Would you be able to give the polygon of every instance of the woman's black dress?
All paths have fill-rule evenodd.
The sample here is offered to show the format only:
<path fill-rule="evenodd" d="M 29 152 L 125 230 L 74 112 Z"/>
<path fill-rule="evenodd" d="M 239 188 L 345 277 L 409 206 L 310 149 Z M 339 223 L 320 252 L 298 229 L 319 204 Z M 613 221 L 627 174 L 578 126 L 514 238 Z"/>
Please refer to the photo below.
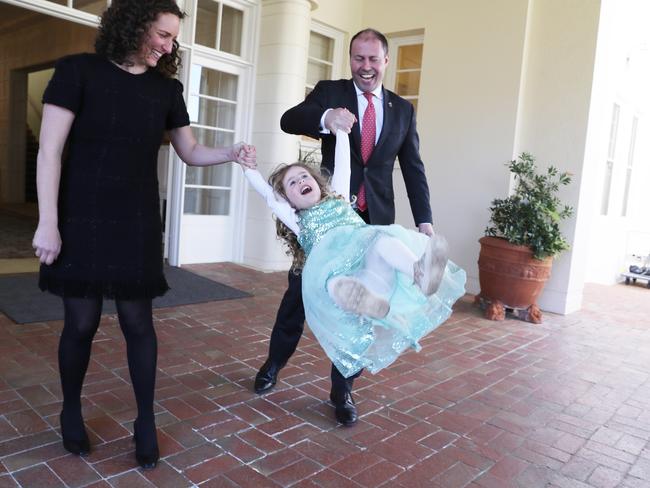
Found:
<path fill-rule="evenodd" d="M 41 265 L 39 288 L 61 296 L 130 299 L 152 298 L 163 294 L 169 289 L 163 273 L 163 248 L 157 173 L 157 156 L 165 130 L 189 125 L 189 119 L 183 98 L 181 82 L 167 78 L 151 69 L 140 75 L 129 74 L 104 58 L 93 54 L 81 54 L 63 58 L 57 63 L 55 72 L 44 93 L 43 102 L 67 108 L 76 114 L 68 139 L 67 157 L 63 161 L 58 205 L 62 250 L 57 260 L 51 265 Z"/>

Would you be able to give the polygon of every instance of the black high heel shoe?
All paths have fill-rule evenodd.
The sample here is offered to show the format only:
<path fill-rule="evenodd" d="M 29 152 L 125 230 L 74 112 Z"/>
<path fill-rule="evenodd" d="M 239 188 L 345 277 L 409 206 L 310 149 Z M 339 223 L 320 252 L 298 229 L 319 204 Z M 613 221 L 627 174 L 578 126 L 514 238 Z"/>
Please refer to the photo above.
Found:
<path fill-rule="evenodd" d="M 144 436 L 137 434 L 142 429 L 139 427 L 138 418 L 134 422 L 134 433 L 133 438 L 136 445 L 135 454 L 136 460 L 143 470 L 149 470 L 154 469 L 157 465 L 160 457 L 156 434 L 155 422 L 153 424 L 153 433 L 154 443 L 153 447 L 149 446 L 145 448 L 141 445 Z M 140 443 L 138 442 L 140 438 Z"/>
<path fill-rule="evenodd" d="M 60 413 L 60 423 L 63 446 L 67 451 L 84 458 L 90 454 L 90 442 L 82 422 L 83 435 L 81 439 L 74 439 L 66 436 L 63 418 L 63 412 Z"/>

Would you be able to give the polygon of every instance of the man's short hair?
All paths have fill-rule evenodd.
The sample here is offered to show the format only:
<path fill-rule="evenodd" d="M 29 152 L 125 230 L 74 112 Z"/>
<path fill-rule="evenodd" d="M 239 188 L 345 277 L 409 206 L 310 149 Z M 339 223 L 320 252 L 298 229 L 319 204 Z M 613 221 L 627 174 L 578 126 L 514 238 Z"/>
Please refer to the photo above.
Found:
<path fill-rule="evenodd" d="M 380 32 L 374 29 L 370 28 L 366 28 L 356 33 L 352 38 L 350 42 L 349 49 L 349 54 L 351 54 L 351 50 L 352 44 L 357 38 L 373 38 L 378 40 L 381 42 L 385 55 L 388 55 L 388 42 L 386 37 Z"/>

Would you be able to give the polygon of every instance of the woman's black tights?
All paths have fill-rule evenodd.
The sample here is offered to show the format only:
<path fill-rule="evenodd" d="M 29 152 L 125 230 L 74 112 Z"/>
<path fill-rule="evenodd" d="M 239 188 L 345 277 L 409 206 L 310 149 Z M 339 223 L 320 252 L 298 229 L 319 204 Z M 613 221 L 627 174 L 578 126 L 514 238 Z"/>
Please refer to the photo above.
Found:
<path fill-rule="evenodd" d="M 65 423 L 66 436 L 71 439 L 80 439 L 83 434 L 83 426 L 80 397 L 84 378 L 88 367 L 93 339 L 99 324 L 102 307 L 102 298 L 69 298 L 63 298 L 64 308 L 64 325 L 59 344 L 59 368 L 64 399 L 62 418 L 62 428 Z M 122 332 L 126 340 L 129 371 L 134 390 L 138 413 L 138 423 L 145 428 L 140 437 L 149 437 L 152 426 L 154 439 L 142 439 L 144 443 L 155 442 L 155 432 L 153 406 L 157 356 L 157 340 L 153 324 L 151 298 L 141 300 L 116 300 L 119 321 Z"/>

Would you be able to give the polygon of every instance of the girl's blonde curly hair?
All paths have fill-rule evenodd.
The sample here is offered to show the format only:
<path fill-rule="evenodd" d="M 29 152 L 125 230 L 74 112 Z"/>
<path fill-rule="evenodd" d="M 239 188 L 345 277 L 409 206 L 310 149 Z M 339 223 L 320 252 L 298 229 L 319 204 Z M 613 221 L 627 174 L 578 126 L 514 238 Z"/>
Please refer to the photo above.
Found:
<path fill-rule="evenodd" d="M 321 201 L 327 198 L 336 197 L 336 195 L 331 189 L 329 185 L 329 178 L 316 169 L 314 166 L 300 162 L 290 164 L 282 164 L 275 169 L 268 179 L 268 182 L 275 192 L 286 200 L 290 204 L 283 184 L 283 180 L 288 170 L 294 167 L 299 167 L 304 169 L 316 180 L 321 192 Z M 282 239 L 287 248 L 286 252 L 288 256 L 293 256 L 292 271 L 296 274 L 300 273 L 305 263 L 305 256 L 304 251 L 298 242 L 296 234 L 283 223 L 280 219 L 276 218 L 276 230 L 278 238 Z"/>

